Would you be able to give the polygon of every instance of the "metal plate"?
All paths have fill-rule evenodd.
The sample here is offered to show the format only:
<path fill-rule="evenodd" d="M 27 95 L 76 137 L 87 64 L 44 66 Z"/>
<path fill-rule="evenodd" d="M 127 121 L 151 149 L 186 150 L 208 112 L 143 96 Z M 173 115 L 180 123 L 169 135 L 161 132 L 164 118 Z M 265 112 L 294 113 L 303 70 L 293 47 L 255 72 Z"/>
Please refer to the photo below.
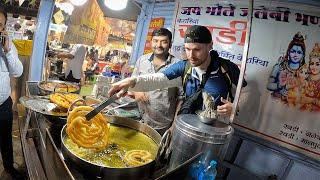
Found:
<path fill-rule="evenodd" d="M 57 107 L 57 105 L 53 103 L 51 103 L 48 97 L 49 96 L 24 96 L 19 99 L 19 100 L 22 105 L 31 110 L 45 115 L 61 117 L 65 117 L 67 116 L 67 112 L 56 112 L 52 111 L 53 109 Z M 85 100 L 88 106 L 89 105 L 100 103 L 100 101 L 89 97 L 86 97 Z"/>
<path fill-rule="evenodd" d="M 76 88 L 76 90 L 74 91 L 67 91 L 70 92 L 76 92 L 80 90 L 80 88 L 78 84 L 69 82 L 62 81 L 56 80 L 52 80 L 48 81 L 42 81 L 38 83 L 39 90 L 40 89 L 44 91 L 54 92 L 54 90 L 56 86 L 61 87 L 63 87 L 63 85 L 71 86 Z M 52 83 L 53 85 L 49 87 L 44 86 L 48 83 Z M 60 85 L 62 86 L 59 86 Z"/>
<path fill-rule="evenodd" d="M 51 103 L 49 99 L 42 98 L 36 97 L 30 97 L 24 96 L 19 99 L 19 100 L 22 105 L 31 110 L 45 115 L 55 116 L 66 117 L 68 113 L 64 112 L 53 112 L 52 110 L 57 107 L 57 105 L 53 103 Z"/>

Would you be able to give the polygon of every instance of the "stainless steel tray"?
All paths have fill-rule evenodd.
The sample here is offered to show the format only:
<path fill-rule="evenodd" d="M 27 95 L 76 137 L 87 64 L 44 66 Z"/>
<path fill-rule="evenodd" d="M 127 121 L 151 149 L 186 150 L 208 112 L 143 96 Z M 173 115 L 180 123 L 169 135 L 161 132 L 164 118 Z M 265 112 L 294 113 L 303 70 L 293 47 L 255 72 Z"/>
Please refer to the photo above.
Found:
<path fill-rule="evenodd" d="M 67 112 L 56 112 L 52 110 L 58 107 L 57 106 L 57 105 L 53 103 L 51 103 L 48 96 L 24 96 L 19 99 L 19 100 L 22 105 L 27 108 L 31 110 L 45 115 L 61 117 L 65 117 L 67 116 Z M 86 97 L 85 100 L 88 105 L 97 104 L 101 101 L 90 97 Z"/>
<path fill-rule="evenodd" d="M 57 112 L 51 111 L 56 108 L 57 108 L 57 105 L 53 103 L 50 102 L 50 100 L 45 98 L 46 96 L 41 97 L 37 96 L 24 96 L 19 99 L 19 100 L 22 105 L 31 110 L 45 115 L 54 116 L 65 117 L 67 116 L 67 112 Z"/>

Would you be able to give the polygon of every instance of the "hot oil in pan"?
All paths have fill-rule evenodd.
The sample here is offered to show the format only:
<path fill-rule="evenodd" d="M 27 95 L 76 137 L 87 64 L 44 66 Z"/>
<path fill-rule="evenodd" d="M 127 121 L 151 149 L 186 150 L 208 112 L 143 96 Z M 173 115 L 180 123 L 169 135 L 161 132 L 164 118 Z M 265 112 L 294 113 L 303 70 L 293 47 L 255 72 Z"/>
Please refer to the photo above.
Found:
<path fill-rule="evenodd" d="M 128 167 L 123 158 L 126 152 L 132 150 L 145 150 L 151 153 L 152 159 L 155 159 L 157 153 L 158 147 L 156 143 L 150 138 L 144 134 L 132 129 L 120 126 L 112 125 L 111 124 L 109 134 L 109 143 L 108 147 L 104 150 L 99 152 L 92 150 L 80 147 L 77 146 L 70 138 L 66 137 L 64 140 L 65 145 L 72 153 L 85 160 L 97 165 L 109 167 L 120 168 Z"/>

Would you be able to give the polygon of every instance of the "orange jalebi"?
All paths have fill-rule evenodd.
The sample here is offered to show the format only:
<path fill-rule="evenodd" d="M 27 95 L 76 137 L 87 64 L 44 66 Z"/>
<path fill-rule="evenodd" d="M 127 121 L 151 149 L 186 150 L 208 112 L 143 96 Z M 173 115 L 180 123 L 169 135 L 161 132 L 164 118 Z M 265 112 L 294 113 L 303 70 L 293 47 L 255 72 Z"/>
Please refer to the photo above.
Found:
<path fill-rule="evenodd" d="M 145 150 L 133 150 L 126 152 L 124 159 L 127 164 L 132 167 L 135 167 L 143 165 L 148 163 L 152 161 L 151 154 L 151 153 Z"/>
<path fill-rule="evenodd" d="M 87 106 L 78 106 L 73 109 L 69 114 L 67 118 L 67 124 L 66 131 L 71 140 L 79 146 L 81 147 L 98 150 L 99 151 L 104 149 L 108 144 L 108 137 L 110 124 L 108 123 L 106 118 L 100 113 L 98 114 L 90 120 L 86 120 L 85 115 L 93 109 L 93 107 Z"/>
<path fill-rule="evenodd" d="M 79 99 L 83 99 L 81 98 L 83 97 L 78 94 L 66 93 L 52 93 L 54 94 L 50 94 L 49 98 L 51 102 L 56 104 L 58 107 L 63 109 L 66 110 L 70 107 L 73 102 Z"/>

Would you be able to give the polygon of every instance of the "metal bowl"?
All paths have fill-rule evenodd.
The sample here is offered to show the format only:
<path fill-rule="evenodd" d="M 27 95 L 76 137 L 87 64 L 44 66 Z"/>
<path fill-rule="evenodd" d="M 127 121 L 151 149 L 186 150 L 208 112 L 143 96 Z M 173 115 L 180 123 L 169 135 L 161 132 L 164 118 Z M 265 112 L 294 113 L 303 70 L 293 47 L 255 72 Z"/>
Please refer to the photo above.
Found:
<path fill-rule="evenodd" d="M 80 88 L 79 84 L 75 83 L 68 82 L 56 80 L 50 80 L 48 81 L 40 81 L 38 84 L 38 86 L 40 90 L 40 95 L 48 95 L 56 91 L 57 88 L 62 87 L 67 87 L 67 92 L 76 93 L 80 93 Z M 69 91 L 68 88 L 70 86 L 75 87 L 76 90 Z M 48 86 L 49 83 L 54 85 Z"/>

